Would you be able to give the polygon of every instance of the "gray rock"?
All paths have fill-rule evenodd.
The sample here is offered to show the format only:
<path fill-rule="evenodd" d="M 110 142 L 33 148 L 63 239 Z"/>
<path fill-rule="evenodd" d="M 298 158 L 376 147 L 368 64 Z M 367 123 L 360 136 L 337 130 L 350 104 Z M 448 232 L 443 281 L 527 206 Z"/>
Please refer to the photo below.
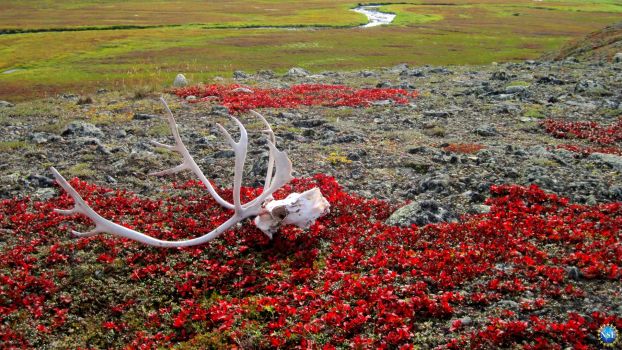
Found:
<path fill-rule="evenodd" d="M 174 80 L 173 85 L 175 87 L 184 87 L 188 85 L 188 82 L 186 78 L 183 74 L 178 74 Z"/>
<path fill-rule="evenodd" d="M 430 73 L 441 74 L 452 74 L 454 73 L 450 70 L 446 68 L 442 67 L 437 67 L 429 70 Z"/>
<path fill-rule="evenodd" d="M 309 74 L 309 72 L 302 68 L 298 67 L 293 67 L 295 68 L 291 68 L 285 75 L 285 77 L 307 77 Z"/>
<path fill-rule="evenodd" d="M 405 70 L 408 70 L 409 68 L 409 66 L 407 64 L 403 63 L 401 64 L 399 64 L 391 68 L 390 69 L 391 72 L 396 73 L 400 73 Z"/>
<path fill-rule="evenodd" d="M 466 316 L 461 318 L 457 320 L 459 320 L 463 326 L 467 326 L 472 324 L 472 318 L 468 316 Z"/>
<path fill-rule="evenodd" d="M 507 86 L 505 89 L 505 93 L 510 94 L 516 94 L 524 92 L 527 90 L 528 86 L 517 85 L 513 85 L 511 86 Z"/>
<path fill-rule="evenodd" d="M 424 77 L 424 73 L 423 71 L 418 69 L 414 69 L 410 70 L 411 69 L 406 69 L 402 71 L 401 71 L 399 75 L 405 77 Z"/>
<path fill-rule="evenodd" d="M 457 220 L 457 216 L 450 210 L 442 207 L 439 203 L 433 200 L 422 200 L 424 201 L 414 202 L 396 210 L 386 221 L 386 224 L 394 226 L 409 227 L 413 224 L 421 227 L 431 223 L 448 222 L 453 222 Z"/>
<path fill-rule="evenodd" d="M 99 128 L 92 124 L 86 122 L 80 121 L 74 121 L 67 125 L 67 127 L 63 130 L 61 134 L 62 136 L 79 137 L 94 137 L 99 138 L 104 136 L 104 133 Z"/>
<path fill-rule="evenodd" d="M 193 95 L 188 95 L 190 96 L 186 96 L 185 100 L 189 102 L 196 101 L 197 99 L 197 97 Z"/>
<path fill-rule="evenodd" d="M 494 126 L 490 125 L 483 125 L 479 127 L 474 131 L 477 135 L 479 135 L 485 137 L 490 137 L 498 135 L 498 132 Z"/>
<path fill-rule="evenodd" d="M 604 86 L 601 84 L 592 80 L 580 80 L 575 86 L 574 91 L 579 93 L 590 92 L 599 91 L 604 90 Z"/>
<path fill-rule="evenodd" d="M 448 192 L 450 189 L 450 179 L 449 175 L 445 174 L 434 174 L 423 178 L 420 181 L 418 187 L 418 193 L 432 192 L 439 193 Z"/>
<path fill-rule="evenodd" d="M 491 207 L 487 205 L 483 205 L 477 204 L 479 205 L 475 205 L 471 206 L 470 212 L 474 214 L 486 214 L 490 212 L 491 208 Z"/>
<path fill-rule="evenodd" d="M 53 187 L 56 181 L 52 178 L 36 174 L 32 174 L 34 175 L 30 175 L 27 179 L 30 183 L 31 184 L 37 187 Z"/>
<path fill-rule="evenodd" d="M 325 124 L 326 122 L 325 120 L 317 119 L 306 119 L 302 120 L 295 120 L 292 122 L 293 126 L 298 127 L 309 128 L 313 128 L 318 127 Z"/>
<path fill-rule="evenodd" d="M 12 107 L 15 105 L 7 101 L 1 100 L 0 101 L 0 108 L 5 108 Z"/>
<path fill-rule="evenodd" d="M 497 307 L 507 309 L 518 309 L 520 305 L 520 304 L 514 301 L 510 300 L 501 300 L 494 305 Z"/>
<path fill-rule="evenodd" d="M 363 70 L 364 71 L 360 71 L 359 74 L 362 77 L 371 77 L 375 75 L 375 73 L 371 71 Z"/>
<path fill-rule="evenodd" d="M 616 63 L 622 63 L 622 52 L 618 52 L 620 53 L 616 53 L 613 58 L 613 62 Z"/>
<path fill-rule="evenodd" d="M 509 78 L 508 74 L 504 71 L 496 71 L 495 73 L 494 71 L 491 77 L 491 80 L 499 80 L 504 81 L 509 79 Z"/>
<path fill-rule="evenodd" d="M 592 153 L 588 158 L 589 159 L 601 163 L 605 164 L 618 171 L 622 171 L 622 157 L 617 155 L 601 153 Z"/>
<path fill-rule="evenodd" d="M 578 268 L 574 266 L 569 266 L 571 267 L 566 268 L 567 276 L 569 279 L 575 280 L 579 280 L 581 277 L 581 272 Z"/>
<path fill-rule="evenodd" d="M 220 105 L 214 105 L 213 107 L 212 105 L 211 113 L 215 115 L 224 116 L 229 116 L 229 110 L 227 107 Z"/>
<path fill-rule="evenodd" d="M 267 79 L 271 79 L 275 77 L 275 73 L 271 70 L 259 70 L 258 72 L 257 70 L 257 74 L 260 78 Z"/>
<path fill-rule="evenodd" d="M 502 103 L 497 106 L 494 111 L 497 113 L 512 114 L 517 114 L 521 112 L 521 109 L 519 105 L 508 103 Z"/>
<path fill-rule="evenodd" d="M 249 75 L 245 73 L 246 72 L 239 70 L 237 70 L 233 72 L 233 78 L 236 79 L 245 79 L 249 77 Z"/>
<path fill-rule="evenodd" d="M 232 150 L 221 150 L 212 154 L 212 157 L 215 158 L 231 158 L 235 157 L 235 152 Z"/>
<path fill-rule="evenodd" d="M 113 136 L 115 136 L 117 138 L 125 138 L 127 136 L 127 132 L 123 129 L 118 129 L 113 132 Z"/>
<path fill-rule="evenodd" d="M 451 113 L 449 111 L 445 110 L 429 110 L 431 111 L 426 111 L 422 114 L 427 117 L 440 118 L 445 118 L 449 117 Z"/>
<path fill-rule="evenodd" d="M 35 132 L 28 135 L 29 139 L 33 142 L 37 144 L 43 144 L 45 143 L 58 141 L 62 138 L 61 137 L 57 135 L 43 132 Z"/>
<path fill-rule="evenodd" d="M 160 118 L 156 115 L 143 113 L 135 113 L 133 117 L 134 120 L 147 120 Z"/>

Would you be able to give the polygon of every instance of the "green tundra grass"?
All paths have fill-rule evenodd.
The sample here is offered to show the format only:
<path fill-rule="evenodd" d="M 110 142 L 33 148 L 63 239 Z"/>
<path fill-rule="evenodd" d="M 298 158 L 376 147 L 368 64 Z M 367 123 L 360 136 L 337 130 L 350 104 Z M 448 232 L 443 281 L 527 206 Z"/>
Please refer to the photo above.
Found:
<path fill-rule="evenodd" d="M 353 70 L 391 65 L 403 62 L 414 64 L 479 64 L 535 58 L 547 51 L 557 48 L 566 41 L 620 20 L 622 16 L 622 0 L 577 1 L 428 0 L 384 5 L 381 10 L 398 14 L 395 22 L 388 26 L 362 29 L 354 27 L 366 22 L 366 17 L 349 10 L 357 3 L 338 0 L 291 1 L 269 0 L 200 1 L 196 0 L 163 1 L 119 0 L 87 1 L 5 0 L 0 3 L 0 30 L 6 33 L 21 31 L 25 33 L 0 35 L 0 98 L 18 100 L 66 91 L 87 93 L 99 88 L 131 89 L 137 86 L 163 87 L 169 85 L 175 75 L 182 71 L 194 82 L 207 81 L 215 76 L 230 76 L 232 71 L 267 69 L 282 72 L 295 65 L 317 72 L 327 70 Z"/>

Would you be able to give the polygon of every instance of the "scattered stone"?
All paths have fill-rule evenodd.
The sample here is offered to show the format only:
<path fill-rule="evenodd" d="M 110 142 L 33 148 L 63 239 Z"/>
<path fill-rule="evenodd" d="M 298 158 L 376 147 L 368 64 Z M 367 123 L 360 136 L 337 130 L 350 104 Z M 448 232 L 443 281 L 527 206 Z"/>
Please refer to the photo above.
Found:
<path fill-rule="evenodd" d="M 325 124 L 326 122 L 325 120 L 317 119 L 305 119 L 301 120 L 295 120 L 292 122 L 293 126 L 298 127 L 309 128 L 313 128 L 321 126 Z M 293 118 L 288 118 L 291 119 Z"/>
<path fill-rule="evenodd" d="M 525 92 L 527 90 L 528 86 L 518 85 L 510 85 L 512 86 L 507 86 L 505 89 L 505 93 L 510 94 L 516 94 Z"/>
<path fill-rule="evenodd" d="M 446 110 L 429 110 L 431 111 L 426 111 L 422 114 L 427 117 L 438 118 L 446 118 L 450 116 L 450 112 Z"/>
<path fill-rule="evenodd" d="M 479 127 L 475 130 L 475 134 L 485 137 L 490 137 L 498 135 L 498 132 L 494 126 L 486 124 Z"/>
<path fill-rule="evenodd" d="M 411 69 L 406 69 L 402 71 L 401 71 L 399 75 L 403 77 L 424 77 L 425 75 L 423 71 L 419 69 L 415 69 L 409 70 Z"/>
<path fill-rule="evenodd" d="M 158 119 L 159 117 L 159 116 L 151 114 L 141 113 L 135 113 L 133 117 L 134 120 L 145 120 Z"/>
<path fill-rule="evenodd" d="M 104 136 L 104 133 L 99 128 L 92 124 L 86 122 L 80 121 L 74 121 L 67 125 L 67 127 L 63 130 L 61 134 L 62 136 L 83 137 L 94 137 L 98 138 Z"/>
<path fill-rule="evenodd" d="M 34 143 L 38 144 L 42 144 L 46 143 L 60 141 L 61 137 L 57 135 L 43 132 L 35 132 L 30 134 L 29 133 L 28 139 Z"/>
<path fill-rule="evenodd" d="M 375 73 L 371 71 L 363 70 L 364 71 L 360 71 L 359 74 L 362 77 L 371 77 L 376 75 Z"/>
<path fill-rule="evenodd" d="M 224 106 L 220 105 L 214 105 L 211 110 L 211 114 L 222 116 L 229 116 L 230 113 L 228 108 Z"/>
<path fill-rule="evenodd" d="M 0 101 L 0 108 L 5 108 L 14 107 L 14 104 L 11 103 L 7 101 L 1 100 Z"/>
<path fill-rule="evenodd" d="M 235 152 L 232 150 L 221 150 L 212 154 L 212 157 L 215 158 L 231 158 L 235 157 Z"/>
<path fill-rule="evenodd" d="M 253 90 L 247 88 L 241 87 L 240 87 L 233 89 L 232 92 L 241 93 L 245 93 L 252 94 L 253 92 Z"/>
<path fill-rule="evenodd" d="M 567 273 L 567 277 L 572 280 L 578 280 L 580 279 L 582 275 L 580 270 L 576 267 L 575 266 L 571 266 L 566 269 Z"/>
<path fill-rule="evenodd" d="M 504 81 L 509 80 L 509 78 L 508 74 L 504 71 L 496 71 L 495 73 L 494 71 L 491 77 L 491 80 L 499 80 Z"/>
<path fill-rule="evenodd" d="M 55 180 L 52 178 L 36 174 L 35 174 L 28 176 L 27 180 L 33 185 L 37 187 L 53 187 L 55 184 Z"/>
<path fill-rule="evenodd" d="M 443 207 L 437 202 L 433 200 L 422 200 L 424 201 L 414 202 L 403 207 L 397 210 L 386 220 L 386 224 L 396 226 L 405 227 L 409 227 L 414 224 L 421 227 L 431 223 L 448 222 L 453 222 L 457 220 L 457 216 L 450 210 Z"/>
<path fill-rule="evenodd" d="M 249 78 L 249 75 L 243 71 L 239 70 L 237 70 L 233 72 L 233 78 L 236 79 L 245 79 Z"/>
<path fill-rule="evenodd" d="M 306 77 L 309 75 L 309 72 L 302 68 L 298 67 L 293 67 L 295 68 L 291 68 L 285 75 L 285 77 L 295 78 Z"/>
<path fill-rule="evenodd" d="M 618 52 L 620 53 L 616 53 L 613 58 L 613 62 L 618 63 L 622 63 L 622 52 Z"/>
<path fill-rule="evenodd" d="M 588 158 L 588 159 L 602 163 L 603 163 L 618 171 L 622 171 L 622 157 L 617 155 L 601 153 L 592 153 Z"/>
<path fill-rule="evenodd" d="M 178 74 L 174 80 L 173 85 L 175 87 L 184 87 L 188 85 L 188 82 L 186 78 L 183 74 Z"/>

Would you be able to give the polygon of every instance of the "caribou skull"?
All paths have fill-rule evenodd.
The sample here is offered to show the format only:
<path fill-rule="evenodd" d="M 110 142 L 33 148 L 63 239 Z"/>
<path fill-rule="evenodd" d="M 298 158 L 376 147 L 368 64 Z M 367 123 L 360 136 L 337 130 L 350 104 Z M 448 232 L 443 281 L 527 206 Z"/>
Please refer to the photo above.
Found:
<path fill-rule="evenodd" d="M 240 129 L 240 140 L 236 143 L 226 129 L 219 124 L 216 124 L 235 153 L 235 166 L 233 186 L 233 203 L 224 200 L 216 191 L 191 156 L 181 139 L 173 114 L 163 98 L 161 98 L 168 115 L 167 119 L 175 141 L 175 146 L 162 144 L 156 141 L 152 141 L 154 145 L 179 153 L 183 159 L 181 164 L 173 168 L 151 174 L 158 176 L 172 174 L 186 170 L 192 171 L 206 187 L 211 196 L 222 206 L 235 212 L 231 218 L 208 234 L 193 239 L 178 241 L 164 241 L 122 226 L 104 218 L 94 211 L 53 166 L 51 170 L 57 181 L 73 199 L 75 203 L 74 208 L 68 210 L 54 209 L 57 213 L 68 215 L 79 213 L 86 216 L 94 222 L 96 228 L 86 233 L 71 231 L 76 237 L 87 237 L 102 233 L 108 233 L 138 241 L 148 245 L 160 247 L 184 247 L 206 243 L 219 236 L 234 225 L 247 218 L 255 216 L 255 225 L 269 237 L 283 224 L 292 224 L 302 228 L 307 228 L 318 218 L 328 213 L 330 205 L 317 187 L 302 193 L 293 193 L 283 200 L 274 200 L 272 194 L 291 180 L 292 164 L 286 153 L 277 149 L 275 136 L 270 126 L 263 116 L 255 111 L 250 112 L 259 118 L 266 127 L 264 131 L 268 137 L 269 157 L 263 192 L 256 198 L 244 204 L 240 202 L 243 169 L 247 153 L 248 137 L 246 129 L 237 118 L 231 117 Z"/>

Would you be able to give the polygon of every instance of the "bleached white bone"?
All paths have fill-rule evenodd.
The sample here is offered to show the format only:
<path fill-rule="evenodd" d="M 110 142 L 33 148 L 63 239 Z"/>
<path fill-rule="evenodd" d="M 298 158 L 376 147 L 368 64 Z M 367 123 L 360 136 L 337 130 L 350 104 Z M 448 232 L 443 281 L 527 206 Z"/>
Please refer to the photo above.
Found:
<path fill-rule="evenodd" d="M 181 164 L 173 168 L 152 174 L 153 175 L 166 175 L 188 170 L 192 171 L 206 187 L 211 196 L 222 206 L 235 212 L 231 218 L 208 234 L 193 239 L 178 241 L 167 241 L 158 239 L 115 223 L 100 216 L 84 201 L 78 193 L 53 166 L 51 170 L 58 183 L 73 199 L 75 203 L 74 208 L 68 210 L 54 209 L 58 214 L 69 215 L 78 213 L 86 216 L 94 222 L 96 228 L 86 233 L 71 231 L 77 237 L 87 237 L 102 233 L 108 233 L 138 241 L 148 245 L 160 247 L 184 247 L 206 243 L 220 235 L 237 223 L 249 217 L 256 216 L 255 225 L 271 238 L 281 224 L 293 224 L 303 228 L 309 227 L 315 220 L 328 212 L 329 204 L 316 187 L 303 193 L 293 193 L 283 200 L 273 200 L 272 194 L 291 180 L 292 165 L 286 153 L 277 149 L 275 145 L 276 141 L 273 131 L 264 117 L 255 111 L 250 112 L 259 118 L 266 127 L 267 141 L 269 152 L 268 168 L 262 193 L 256 198 L 244 204 L 241 203 L 240 193 L 242 184 L 243 169 L 247 153 L 248 139 L 247 131 L 237 118 L 231 117 L 240 130 L 240 139 L 236 142 L 225 128 L 216 124 L 234 151 L 235 159 L 233 194 L 233 203 L 226 201 L 219 195 L 193 159 L 182 141 L 173 115 L 165 100 L 161 98 L 167 112 L 167 120 L 175 141 L 175 146 L 166 145 L 153 140 L 154 145 L 179 153 L 183 159 Z"/>

